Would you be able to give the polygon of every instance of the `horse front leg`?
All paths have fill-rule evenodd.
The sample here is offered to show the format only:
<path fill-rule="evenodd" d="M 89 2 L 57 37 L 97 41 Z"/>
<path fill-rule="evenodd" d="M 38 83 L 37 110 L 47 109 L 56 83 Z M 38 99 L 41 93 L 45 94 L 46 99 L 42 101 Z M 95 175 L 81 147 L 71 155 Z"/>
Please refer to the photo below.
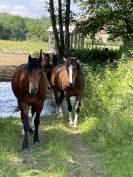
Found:
<path fill-rule="evenodd" d="M 28 135 L 29 129 L 30 125 L 29 127 L 28 116 L 29 106 L 23 104 L 22 106 L 21 104 L 21 117 L 23 125 L 24 133 L 23 148 L 28 148 Z"/>
<path fill-rule="evenodd" d="M 80 111 L 81 97 L 77 97 L 76 99 L 78 100 L 76 102 L 75 113 L 73 126 L 75 129 L 77 127 L 78 117 Z"/>
<path fill-rule="evenodd" d="M 34 119 L 35 130 L 33 139 L 33 143 L 39 142 L 38 131 L 39 126 L 40 122 L 40 113 L 36 113 L 35 120 Z"/>
<path fill-rule="evenodd" d="M 61 114 L 58 116 L 62 116 L 63 114 L 62 107 L 61 109 L 61 104 L 64 98 L 64 93 L 62 92 L 58 92 L 58 91 L 54 89 L 53 91 L 56 103 L 57 104 L 57 108 L 56 112 Z M 60 95 L 59 96 L 59 94 L 60 94 Z"/>
<path fill-rule="evenodd" d="M 68 96 L 66 99 L 67 101 L 69 114 L 69 123 L 70 127 L 73 127 L 73 123 L 75 122 L 73 122 L 72 109 L 72 104 L 71 106 L 70 98 Z"/>
<path fill-rule="evenodd" d="M 40 122 L 40 115 L 43 108 L 43 103 L 42 103 L 38 105 L 37 104 L 36 110 L 36 114 L 34 122 L 35 130 L 33 139 L 33 143 L 39 142 L 38 131 L 39 126 Z"/>

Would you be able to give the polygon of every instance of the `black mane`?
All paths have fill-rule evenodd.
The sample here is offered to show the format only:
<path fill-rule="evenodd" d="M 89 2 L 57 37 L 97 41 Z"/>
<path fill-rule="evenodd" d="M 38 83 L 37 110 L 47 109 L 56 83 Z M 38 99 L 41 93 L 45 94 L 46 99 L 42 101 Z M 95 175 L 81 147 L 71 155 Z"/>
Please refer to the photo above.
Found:
<path fill-rule="evenodd" d="M 33 71 L 31 70 L 40 68 L 41 69 L 42 68 L 41 63 L 39 60 L 40 59 L 34 58 L 33 58 L 28 62 L 27 67 L 26 67 L 28 72 Z"/>

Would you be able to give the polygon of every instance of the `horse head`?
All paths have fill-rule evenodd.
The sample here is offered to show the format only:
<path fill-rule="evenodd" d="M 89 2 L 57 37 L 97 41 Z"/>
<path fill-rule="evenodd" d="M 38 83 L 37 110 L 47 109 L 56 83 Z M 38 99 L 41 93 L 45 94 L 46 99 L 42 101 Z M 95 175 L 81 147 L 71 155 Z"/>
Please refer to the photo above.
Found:
<path fill-rule="evenodd" d="M 32 55 L 29 55 L 28 59 L 28 63 L 26 69 L 26 73 L 29 83 L 29 93 L 33 95 L 37 93 L 38 91 L 39 84 L 41 79 L 42 73 L 42 63 L 41 65 L 42 59 L 42 51 L 41 49 L 39 58 L 34 58 L 30 56 Z"/>
<path fill-rule="evenodd" d="M 50 62 L 50 54 L 48 53 L 44 53 L 44 51 L 42 55 L 43 55 L 42 61 L 42 65 L 45 66 L 46 65 L 47 66 Z"/>
<path fill-rule="evenodd" d="M 70 87 L 74 87 L 75 85 L 78 74 L 79 66 L 79 60 L 75 57 L 70 57 L 67 59 L 63 58 L 65 62 L 65 64 L 68 74 L 68 76 Z"/>

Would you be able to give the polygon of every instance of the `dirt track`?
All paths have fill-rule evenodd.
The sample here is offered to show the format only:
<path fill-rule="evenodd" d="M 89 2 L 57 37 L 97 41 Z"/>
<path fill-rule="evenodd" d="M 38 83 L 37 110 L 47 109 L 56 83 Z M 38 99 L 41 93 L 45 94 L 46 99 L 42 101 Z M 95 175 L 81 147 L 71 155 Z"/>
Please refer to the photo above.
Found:
<path fill-rule="evenodd" d="M 27 62 L 27 58 L 28 54 L 21 54 L 17 53 L 19 54 L 15 53 L 17 54 L 13 53 L 0 53 L 0 81 L 10 81 L 12 77 L 12 76 L 15 71 L 17 67 L 18 66 L 23 63 L 26 63 Z"/>

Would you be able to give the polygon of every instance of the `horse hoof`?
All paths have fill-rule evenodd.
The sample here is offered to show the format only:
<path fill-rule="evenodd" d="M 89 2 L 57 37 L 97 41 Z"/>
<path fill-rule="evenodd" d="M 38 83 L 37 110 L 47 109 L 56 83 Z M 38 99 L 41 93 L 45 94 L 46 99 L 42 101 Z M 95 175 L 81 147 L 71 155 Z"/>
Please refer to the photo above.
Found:
<path fill-rule="evenodd" d="M 27 142 L 25 143 L 24 141 L 22 148 L 22 150 L 27 149 L 28 149 L 28 143 Z"/>
<path fill-rule="evenodd" d="M 69 127 L 72 128 L 73 126 L 73 124 L 71 123 L 69 123 Z"/>
<path fill-rule="evenodd" d="M 72 128 L 77 129 L 79 127 L 77 125 L 73 125 Z"/>
<path fill-rule="evenodd" d="M 57 118 L 61 118 L 65 116 L 61 113 L 59 113 L 57 117 Z"/>
<path fill-rule="evenodd" d="M 34 132 L 35 131 L 31 128 L 30 127 L 29 133 L 31 136 Z"/>
<path fill-rule="evenodd" d="M 38 137 L 34 137 L 33 140 L 33 144 L 40 144 L 40 141 Z"/>

